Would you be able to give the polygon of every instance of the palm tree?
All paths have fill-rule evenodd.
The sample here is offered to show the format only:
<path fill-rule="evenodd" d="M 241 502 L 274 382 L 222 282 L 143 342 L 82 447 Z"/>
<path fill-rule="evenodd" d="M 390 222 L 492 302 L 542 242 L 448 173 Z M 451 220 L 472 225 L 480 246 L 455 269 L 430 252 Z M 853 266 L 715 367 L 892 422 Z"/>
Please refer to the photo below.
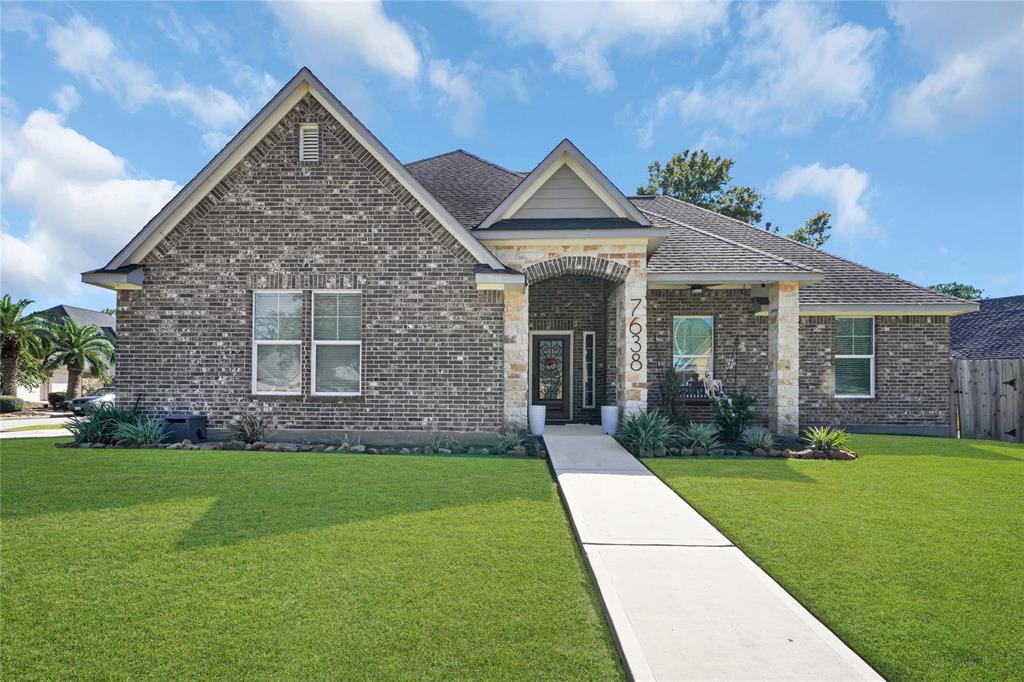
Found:
<path fill-rule="evenodd" d="M 67 367 L 68 373 L 68 383 L 65 400 L 70 400 L 78 396 L 82 374 L 88 366 L 96 373 L 103 371 L 113 354 L 113 344 L 96 325 L 80 326 L 67 317 L 62 324 L 54 326 L 51 332 L 54 338 L 55 356 L 58 363 Z"/>
<path fill-rule="evenodd" d="M 39 318 L 23 315 L 24 311 L 34 301 L 27 299 L 13 301 L 9 295 L 4 295 L 0 301 L 0 347 L 0 365 L 2 373 L 0 377 L 0 394 L 12 396 L 17 394 L 17 377 L 18 359 L 23 347 L 32 343 L 36 333 L 42 329 L 44 324 Z"/>

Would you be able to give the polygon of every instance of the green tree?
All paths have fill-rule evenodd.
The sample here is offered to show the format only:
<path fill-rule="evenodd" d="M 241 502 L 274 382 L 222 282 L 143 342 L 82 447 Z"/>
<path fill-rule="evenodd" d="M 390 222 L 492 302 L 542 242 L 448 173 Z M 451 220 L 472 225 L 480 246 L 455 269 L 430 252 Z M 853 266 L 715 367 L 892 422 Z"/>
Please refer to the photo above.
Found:
<path fill-rule="evenodd" d="M 824 211 L 820 211 L 807 220 L 805 224 L 787 236 L 791 239 L 812 247 L 819 249 L 829 240 L 830 236 L 831 226 L 830 222 L 831 214 Z"/>
<path fill-rule="evenodd" d="M 68 373 L 68 385 L 66 393 L 66 400 L 70 400 L 78 396 L 82 374 L 88 367 L 98 374 L 104 372 L 113 353 L 113 345 L 103 332 L 94 325 L 80 326 L 70 319 L 65 319 L 62 324 L 53 326 L 52 333 L 54 338 L 55 356 L 58 363 L 67 367 Z"/>
<path fill-rule="evenodd" d="M 12 300 L 10 295 L 4 295 L 0 302 L 0 374 L 0 395 L 16 395 L 17 390 L 18 360 L 23 348 L 34 341 L 37 333 L 43 326 L 43 322 L 37 318 L 24 315 L 25 309 L 34 302 L 28 299 Z"/>
<path fill-rule="evenodd" d="M 638 188 L 637 193 L 643 195 L 663 195 L 673 197 L 720 213 L 744 222 L 755 224 L 761 222 L 764 196 L 753 187 L 737 185 L 729 186 L 732 179 L 731 171 L 734 161 L 730 158 L 718 156 L 712 157 L 704 150 L 686 150 L 674 155 L 663 165 L 658 161 L 654 161 L 648 166 L 649 179 L 647 184 Z"/>
<path fill-rule="evenodd" d="M 43 329 L 27 343 L 23 347 L 17 362 L 17 385 L 33 389 L 49 380 L 60 365 L 58 361 L 52 336 Z"/>
<path fill-rule="evenodd" d="M 983 293 L 983 289 L 967 284 L 953 281 L 955 282 L 942 283 L 929 286 L 928 288 L 937 292 L 958 298 L 969 300 L 975 300 L 980 299 Z"/>

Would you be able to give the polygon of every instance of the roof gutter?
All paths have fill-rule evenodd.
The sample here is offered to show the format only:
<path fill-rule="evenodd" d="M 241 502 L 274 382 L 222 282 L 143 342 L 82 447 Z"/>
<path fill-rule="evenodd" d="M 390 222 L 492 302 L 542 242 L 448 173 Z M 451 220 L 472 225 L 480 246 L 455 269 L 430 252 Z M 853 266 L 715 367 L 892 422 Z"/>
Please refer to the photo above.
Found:
<path fill-rule="evenodd" d="M 979 303 L 968 301 L 952 303 L 924 304 L 894 303 L 890 304 L 880 303 L 801 303 L 800 308 L 800 315 L 893 315 L 903 316 L 922 315 L 946 315 L 950 316 L 969 313 L 978 311 L 980 307 Z"/>
<path fill-rule="evenodd" d="M 802 286 L 823 280 L 824 274 L 819 272 L 799 271 L 784 272 L 776 271 L 771 272 L 751 271 L 743 272 L 704 271 L 700 272 L 648 272 L 648 283 L 655 288 L 671 288 L 675 285 L 730 283 L 770 283 L 786 281 L 794 281 Z"/>

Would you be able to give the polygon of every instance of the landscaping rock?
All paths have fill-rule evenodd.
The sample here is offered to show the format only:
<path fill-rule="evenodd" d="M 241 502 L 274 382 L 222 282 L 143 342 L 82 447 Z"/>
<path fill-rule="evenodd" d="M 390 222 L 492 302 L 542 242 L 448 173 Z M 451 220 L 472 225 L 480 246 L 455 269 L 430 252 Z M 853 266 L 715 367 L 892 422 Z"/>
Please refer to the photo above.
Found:
<path fill-rule="evenodd" d="M 378 449 L 374 448 L 367 448 L 366 447 L 365 452 L 369 454 L 379 454 L 379 453 Z"/>
<path fill-rule="evenodd" d="M 692 454 L 695 456 L 704 456 L 706 453 L 706 448 L 699 446 L 695 446 L 697 447 L 692 448 Z"/>
<path fill-rule="evenodd" d="M 771 448 L 773 449 L 768 450 L 767 455 L 770 457 L 781 457 L 783 453 L 782 451 L 776 448 Z"/>
<path fill-rule="evenodd" d="M 516 445 L 511 450 L 511 454 L 517 456 L 525 456 L 527 453 L 526 447 L 522 445 Z"/>
<path fill-rule="evenodd" d="M 752 451 L 752 455 L 758 457 L 763 457 L 768 456 L 768 452 L 760 448 L 756 448 Z"/>
<path fill-rule="evenodd" d="M 364 453 L 368 451 L 365 445 L 360 444 L 356 444 L 358 445 L 353 445 L 347 448 L 347 451 L 354 453 Z M 339 448 L 340 451 L 343 448 Z"/>
<path fill-rule="evenodd" d="M 847 461 L 856 459 L 857 457 L 853 452 L 842 450 L 833 450 L 828 453 L 830 459 L 837 460 L 845 460 Z"/>
<path fill-rule="evenodd" d="M 429 455 L 433 455 L 434 454 L 434 450 L 431 446 L 427 446 L 423 448 L 423 454 Z"/>
<path fill-rule="evenodd" d="M 292 443 L 280 443 L 277 447 L 278 451 L 289 452 L 299 452 L 299 445 Z"/>
<path fill-rule="evenodd" d="M 729 456 L 736 456 L 738 453 L 738 451 L 733 449 L 728 449 L 724 450 L 724 455 Z"/>
<path fill-rule="evenodd" d="M 710 450 L 710 455 L 715 456 L 723 456 L 726 450 L 722 449 L 716 449 L 711 451 Z"/>
<path fill-rule="evenodd" d="M 659 446 L 654 449 L 652 453 L 654 457 L 665 457 L 667 453 L 667 449 L 663 446 Z"/>
<path fill-rule="evenodd" d="M 438 454 L 445 455 L 450 455 L 454 453 L 451 449 L 443 448 L 439 448 L 437 451 Z"/>
<path fill-rule="evenodd" d="M 692 456 L 695 454 L 693 448 L 681 448 L 677 451 L 679 456 Z"/>
<path fill-rule="evenodd" d="M 268 444 L 263 441 L 258 441 L 251 444 L 253 450 L 262 450 L 266 448 Z"/>
<path fill-rule="evenodd" d="M 408 448 L 404 447 L 399 450 L 399 454 L 407 455 L 412 454 L 412 451 Z"/>

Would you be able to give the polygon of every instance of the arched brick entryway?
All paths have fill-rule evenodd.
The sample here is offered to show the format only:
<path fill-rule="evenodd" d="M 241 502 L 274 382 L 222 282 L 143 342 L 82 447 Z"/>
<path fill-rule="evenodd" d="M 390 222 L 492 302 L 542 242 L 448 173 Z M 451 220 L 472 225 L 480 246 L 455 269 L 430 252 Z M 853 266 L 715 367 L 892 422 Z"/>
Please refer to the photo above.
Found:
<path fill-rule="evenodd" d="M 625 282 L 629 272 L 629 267 L 625 264 L 593 256 L 565 256 L 539 262 L 524 269 L 526 284 L 533 284 L 550 278 L 568 275 L 580 275 L 597 277 L 619 283 Z"/>

